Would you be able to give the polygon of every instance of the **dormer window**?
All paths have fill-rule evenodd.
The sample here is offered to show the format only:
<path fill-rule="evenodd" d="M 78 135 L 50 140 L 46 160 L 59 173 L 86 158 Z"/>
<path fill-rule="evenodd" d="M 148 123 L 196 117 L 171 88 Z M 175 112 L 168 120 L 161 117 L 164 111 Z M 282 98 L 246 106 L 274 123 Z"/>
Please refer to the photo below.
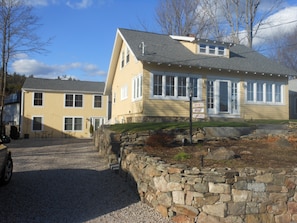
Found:
<path fill-rule="evenodd" d="M 200 44 L 199 51 L 201 53 L 206 53 L 206 45 L 204 44 Z"/>
<path fill-rule="evenodd" d="M 210 45 L 209 48 L 209 54 L 215 54 L 215 51 L 216 47 L 212 45 Z"/>
<path fill-rule="evenodd" d="M 221 46 L 219 46 L 218 49 L 218 55 L 222 55 L 222 57 L 225 53 L 224 52 L 225 48 Z"/>
<path fill-rule="evenodd" d="M 202 43 L 204 44 L 199 44 L 198 47 L 198 52 L 202 54 L 206 54 L 220 56 L 224 56 L 226 55 L 225 48 L 224 46 L 209 45 Z"/>

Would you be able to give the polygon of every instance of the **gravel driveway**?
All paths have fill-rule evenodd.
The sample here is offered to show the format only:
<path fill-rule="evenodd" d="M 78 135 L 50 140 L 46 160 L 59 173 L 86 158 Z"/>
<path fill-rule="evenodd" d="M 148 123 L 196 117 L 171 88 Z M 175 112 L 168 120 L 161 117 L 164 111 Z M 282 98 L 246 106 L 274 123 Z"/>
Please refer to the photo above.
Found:
<path fill-rule="evenodd" d="M 7 223 L 19 222 L 24 223 L 57 223 L 62 222 L 77 223 L 81 222 L 132 223 L 151 223 L 155 222 L 162 223 L 167 223 L 171 221 L 162 217 L 150 207 L 140 202 L 138 197 L 120 176 L 108 169 L 106 164 L 98 155 L 93 148 L 92 140 L 66 139 L 19 139 L 11 142 L 8 146 L 12 152 L 14 164 L 14 170 L 12 180 L 7 186 L 0 187 L 0 223 Z"/>

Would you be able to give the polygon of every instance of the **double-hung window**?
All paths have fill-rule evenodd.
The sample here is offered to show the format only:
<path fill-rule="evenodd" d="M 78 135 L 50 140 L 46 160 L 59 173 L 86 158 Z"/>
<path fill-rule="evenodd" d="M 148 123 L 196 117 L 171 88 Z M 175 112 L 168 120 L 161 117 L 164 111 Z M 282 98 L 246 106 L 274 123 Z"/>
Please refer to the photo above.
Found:
<path fill-rule="evenodd" d="M 187 90 L 187 88 L 186 77 L 178 77 L 178 96 L 186 96 Z"/>
<path fill-rule="evenodd" d="M 133 87 L 133 100 L 138 100 L 142 98 L 142 75 L 139 75 L 135 77 L 134 76 L 132 85 Z"/>
<path fill-rule="evenodd" d="M 100 95 L 95 95 L 94 98 L 94 108 L 101 108 L 102 106 L 102 96 Z"/>
<path fill-rule="evenodd" d="M 42 117 L 33 117 L 32 128 L 33 131 L 42 131 Z"/>
<path fill-rule="evenodd" d="M 174 78 L 175 80 L 174 76 L 166 76 L 166 96 L 174 96 L 174 91 L 175 83 Z"/>
<path fill-rule="evenodd" d="M 42 106 L 43 104 L 43 93 L 38 92 L 34 92 L 34 96 L 33 105 L 36 106 Z"/>
<path fill-rule="evenodd" d="M 66 94 L 65 97 L 65 107 L 83 107 L 83 95 L 79 94 Z"/>
<path fill-rule="evenodd" d="M 82 129 L 82 118 L 78 117 L 65 117 L 64 120 L 64 131 L 81 131 Z"/>

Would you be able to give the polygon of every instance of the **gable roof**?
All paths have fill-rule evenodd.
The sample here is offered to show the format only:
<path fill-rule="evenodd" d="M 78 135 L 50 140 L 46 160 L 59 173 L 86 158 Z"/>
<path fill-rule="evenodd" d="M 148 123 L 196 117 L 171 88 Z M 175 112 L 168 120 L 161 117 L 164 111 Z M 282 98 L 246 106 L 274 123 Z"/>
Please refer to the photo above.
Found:
<path fill-rule="evenodd" d="M 22 88 L 24 90 L 40 91 L 57 92 L 61 92 L 82 93 L 93 93 L 102 94 L 104 90 L 105 83 L 103 82 L 78 81 L 74 80 L 65 80 L 53 79 L 33 78 L 26 78 Z"/>
<path fill-rule="evenodd" d="M 244 72 L 247 72 L 251 74 L 259 74 L 280 75 L 284 76 L 295 75 L 297 76 L 297 72 L 279 64 L 259 53 L 243 45 L 238 44 L 232 45 L 230 43 L 230 58 L 223 57 L 219 56 L 196 54 L 192 52 L 184 46 L 177 40 L 167 35 L 133 30 L 119 28 L 117 32 L 108 74 L 105 90 L 111 86 L 111 84 L 115 70 L 117 59 L 115 57 L 119 55 L 121 43 L 125 41 L 130 50 L 139 61 L 151 63 L 156 63 L 177 65 L 184 66 L 204 68 L 211 68 L 221 70 Z M 140 47 L 142 43 L 145 45 L 144 54 L 142 54 L 142 48 Z"/>

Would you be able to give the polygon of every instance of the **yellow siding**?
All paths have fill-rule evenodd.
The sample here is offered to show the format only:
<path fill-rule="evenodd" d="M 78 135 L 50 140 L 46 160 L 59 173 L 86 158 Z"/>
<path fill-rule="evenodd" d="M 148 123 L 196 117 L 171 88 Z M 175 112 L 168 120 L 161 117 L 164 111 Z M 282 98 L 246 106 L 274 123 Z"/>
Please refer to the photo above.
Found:
<path fill-rule="evenodd" d="M 130 59 L 128 63 L 125 62 L 124 67 L 121 67 L 121 53 L 119 56 L 112 87 L 112 93 L 111 97 L 112 103 L 112 116 L 111 118 L 112 122 L 119 123 L 128 122 L 127 117 L 130 117 L 142 115 L 143 109 L 142 103 L 142 99 L 134 101 L 132 99 L 133 82 L 133 78 L 137 77 L 138 75 L 142 75 L 142 63 L 136 60 L 132 53 L 130 53 Z M 121 89 L 126 87 L 127 91 L 127 98 L 122 100 L 121 95 L 122 94 Z M 121 52 L 126 51 L 126 45 L 122 45 Z"/>
<path fill-rule="evenodd" d="M 108 101 L 106 96 L 102 96 L 102 108 L 93 108 L 94 94 L 83 94 L 83 108 L 68 108 L 64 106 L 65 100 L 65 93 L 43 92 L 43 106 L 39 107 L 37 106 L 33 106 L 33 98 L 34 92 L 27 91 L 23 93 L 23 121 L 21 131 L 22 134 L 29 134 L 30 137 L 69 137 L 86 138 L 90 137 L 89 129 L 90 125 L 90 118 L 93 117 L 100 118 L 104 118 L 107 122 L 107 105 Z M 82 131 L 64 131 L 64 117 L 79 117 L 83 119 Z M 43 131 L 32 131 L 32 119 L 34 116 L 43 117 Z"/>

